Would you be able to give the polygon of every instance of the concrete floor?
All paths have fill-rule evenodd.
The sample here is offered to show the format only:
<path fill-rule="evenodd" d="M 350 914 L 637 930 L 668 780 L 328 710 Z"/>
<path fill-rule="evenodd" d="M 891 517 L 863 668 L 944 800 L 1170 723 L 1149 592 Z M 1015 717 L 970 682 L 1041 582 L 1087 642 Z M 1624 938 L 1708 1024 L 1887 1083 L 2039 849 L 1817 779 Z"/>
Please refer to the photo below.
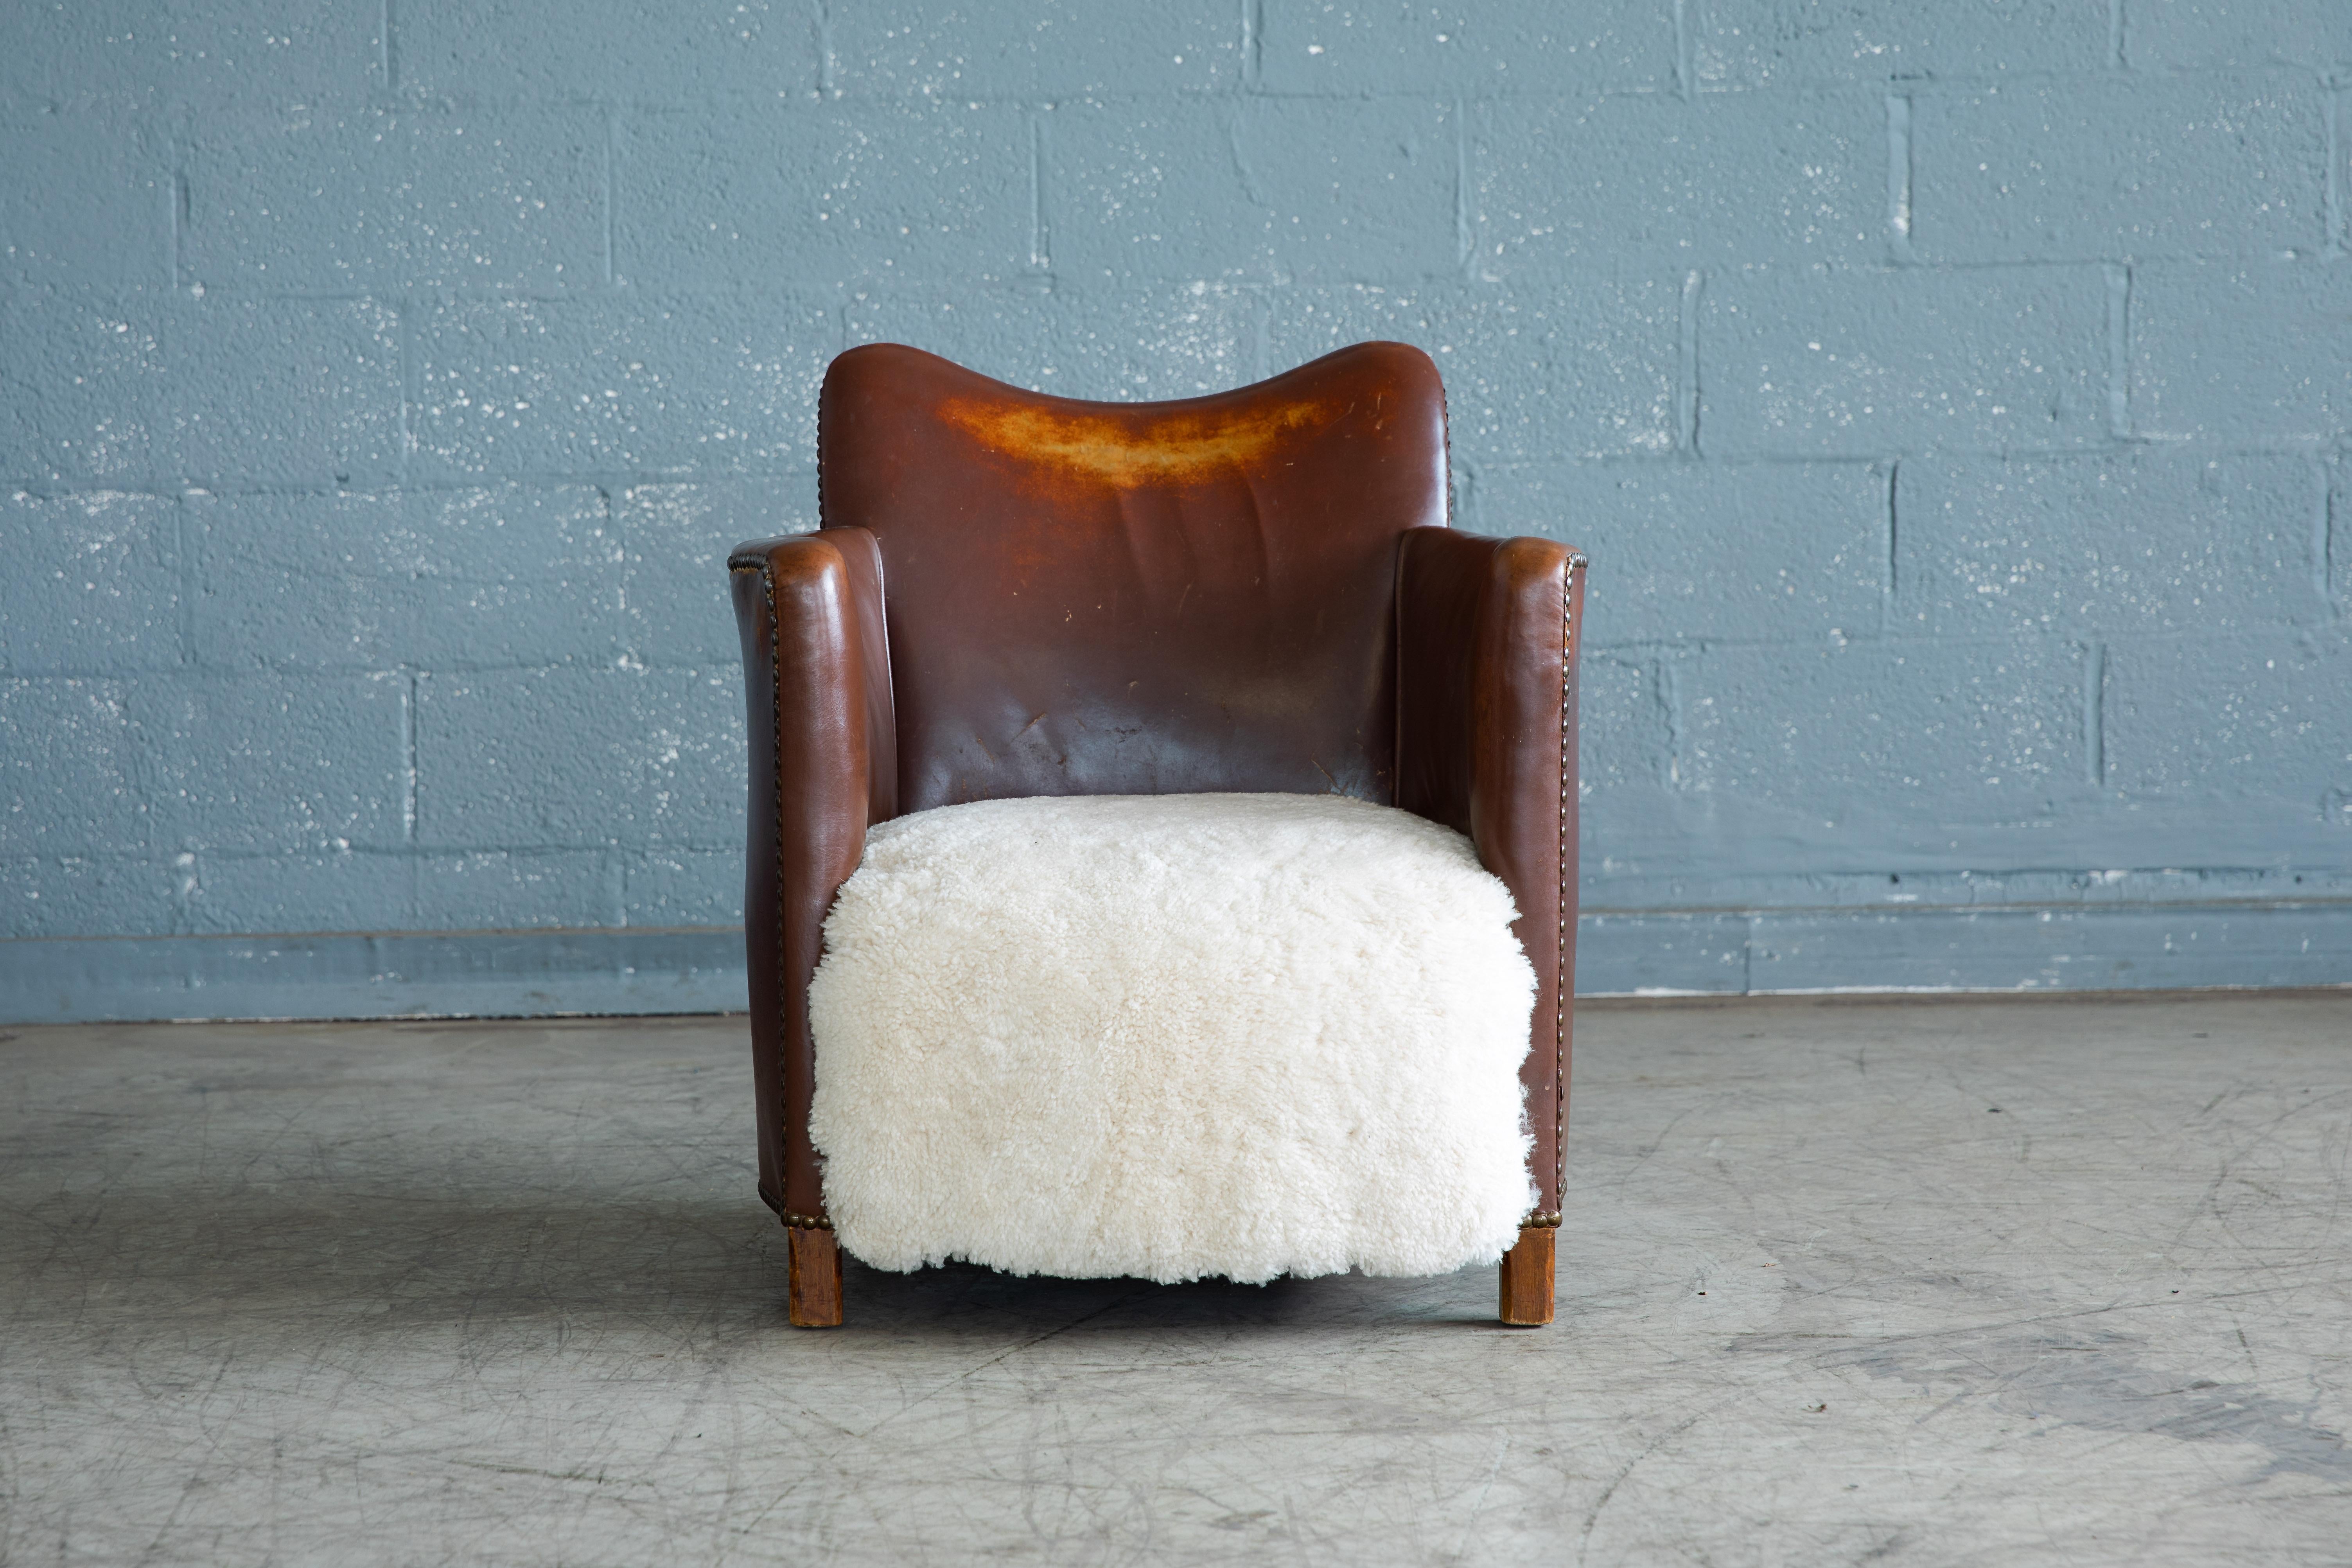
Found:
<path fill-rule="evenodd" d="M 814 1334 L 783 1324 L 783 1237 L 754 1197 L 742 1021 L 19 1028 L 0 1050 L 0 1563 L 2341 1563 L 2352 1560 L 2351 992 L 2141 1000 L 1622 1004 L 1582 1008 L 1559 1324 L 1535 1332 L 1494 1327 L 1491 1270 L 1414 1282 L 1345 1278 L 1253 1288 L 1016 1279 L 967 1268 L 849 1277 L 849 1327 Z"/>

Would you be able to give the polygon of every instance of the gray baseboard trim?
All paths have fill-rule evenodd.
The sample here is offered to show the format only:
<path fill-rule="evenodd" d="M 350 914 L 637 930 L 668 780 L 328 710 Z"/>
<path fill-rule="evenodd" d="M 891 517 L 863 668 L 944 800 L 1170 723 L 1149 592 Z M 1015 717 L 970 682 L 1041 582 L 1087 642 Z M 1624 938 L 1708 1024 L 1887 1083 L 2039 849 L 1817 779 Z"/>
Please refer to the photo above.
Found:
<path fill-rule="evenodd" d="M 2153 990 L 2352 985 L 2352 901 L 2110 907 L 1594 912 L 1580 921 L 1578 989 L 1584 995 Z M 693 929 L 0 940 L 0 1024 L 250 1018 L 491 1017 L 737 1012 L 747 1005 L 742 935 L 739 929 Z"/>
<path fill-rule="evenodd" d="M 2116 906 L 1833 909 L 1588 914 L 1580 923 L 1578 987 L 1580 994 L 1771 994 L 1870 992 L 2110 991 L 2352 985 L 2352 900 Z"/>
<path fill-rule="evenodd" d="M 747 1004 L 743 935 L 740 930 L 689 929 L 26 940 L 0 942 L 0 1021 L 16 1023 L 248 1018 L 345 1018 L 690 1014 L 743 1011 Z"/>

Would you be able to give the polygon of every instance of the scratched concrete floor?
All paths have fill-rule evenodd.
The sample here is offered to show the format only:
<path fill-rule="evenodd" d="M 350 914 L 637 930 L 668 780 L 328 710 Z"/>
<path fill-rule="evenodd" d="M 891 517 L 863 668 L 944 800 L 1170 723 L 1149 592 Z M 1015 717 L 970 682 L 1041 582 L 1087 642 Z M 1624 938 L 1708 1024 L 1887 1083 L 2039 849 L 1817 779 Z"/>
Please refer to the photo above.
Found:
<path fill-rule="evenodd" d="M 2352 1559 L 2351 994 L 2134 1001 L 1617 1005 L 1583 1010 L 1559 1325 L 1542 1332 L 1493 1328 L 1490 1271 L 1415 1282 L 1341 1279 L 1251 1288 L 1013 1279 L 963 1268 L 904 1278 L 853 1270 L 847 1329 L 796 1333 L 782 1321 L 782 1237 L 751 1192 L 748 1071 L 740 1020 L 22 1028 L 0 1046 L 0 1560 L 9 1563 L 2341 1563 Z"/>

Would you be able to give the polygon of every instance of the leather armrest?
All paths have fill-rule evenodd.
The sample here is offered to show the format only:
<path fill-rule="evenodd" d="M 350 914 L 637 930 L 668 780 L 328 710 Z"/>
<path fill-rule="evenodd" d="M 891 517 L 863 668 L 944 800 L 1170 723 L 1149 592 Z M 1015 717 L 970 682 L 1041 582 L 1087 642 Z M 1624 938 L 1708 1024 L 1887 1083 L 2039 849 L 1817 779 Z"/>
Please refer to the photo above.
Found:
<path fill-rule="evenodd" d="M 760 1192 L 791 1223 L 816 1223 L 824 1217 L 820 1168 L 806 1131 L 814 1074 L 807 985 L 822 951 L 822 925 L 838 889 L 858 865 L 867 826 L 897 815 L 895 721 L 885 623 L 881 561 L 873 535 L 862 529 L 835 528 L 742 545 L 730 555 L 730 584 L 744 657 L 750 761 L 749 824 L 745 910 L 759 1128 Z"/>
<path fill-rule="evenodd" d="M 1397 805 L 1468 835 L 1485 866 L 1508 885 L 1520 915 L 1515 929 L 1538 976 L 1538 992 L 1523 1080 L 1536 1145 L 1530 1161 L 1541 1215 L 1556 1215 L 1559 1207 L 1577 897 L 1576 626 L 1581 618 L 1583 555 L 1554 542 L 1536 538 L 1497 539 L 1438 528 L 1415 528 L 1402 536 L 1399 564 Z"/>

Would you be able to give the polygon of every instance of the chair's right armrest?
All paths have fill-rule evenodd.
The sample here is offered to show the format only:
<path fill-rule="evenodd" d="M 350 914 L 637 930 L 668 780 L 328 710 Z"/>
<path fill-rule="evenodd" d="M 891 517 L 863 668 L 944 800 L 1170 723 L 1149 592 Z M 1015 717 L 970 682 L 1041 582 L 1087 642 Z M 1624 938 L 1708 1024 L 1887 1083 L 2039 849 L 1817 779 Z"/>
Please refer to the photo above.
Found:
<path fill-rule="evenodd" d="M 1519 915 L 1515 930 L 1537 975 L 1538 992 L 1524 1081 L 1536 1143 L 1531 1159 L 1539 1224 L 1559 1212 L 1573 982 L 1577 882 L 1576 629 L 1580 620 L 1583 556 L 1557 542 L 1531 537 L 1503 539 L 1432 527 L 1406 530 L 1399 545 L 1397 805 L 1465 834 L 1485 866 L 1508 886 Z"/>
<path fill-rule="evenodd" d="M 821 1170 L 806 1130 L 814 1077 L 808 984 L 822 952 L 823 922 L 840 887 L 857 868 L 868 826 L 897 815 L 895 731 L 880 558 L 873 535 L 862 529 L 835 528 L 741 545 L 730 557 L 730 584 L 743 653 L 750 761 L 745 911 L 758 1108 L 761 1193 L 792 1224 L 824 1223 Z"/>

